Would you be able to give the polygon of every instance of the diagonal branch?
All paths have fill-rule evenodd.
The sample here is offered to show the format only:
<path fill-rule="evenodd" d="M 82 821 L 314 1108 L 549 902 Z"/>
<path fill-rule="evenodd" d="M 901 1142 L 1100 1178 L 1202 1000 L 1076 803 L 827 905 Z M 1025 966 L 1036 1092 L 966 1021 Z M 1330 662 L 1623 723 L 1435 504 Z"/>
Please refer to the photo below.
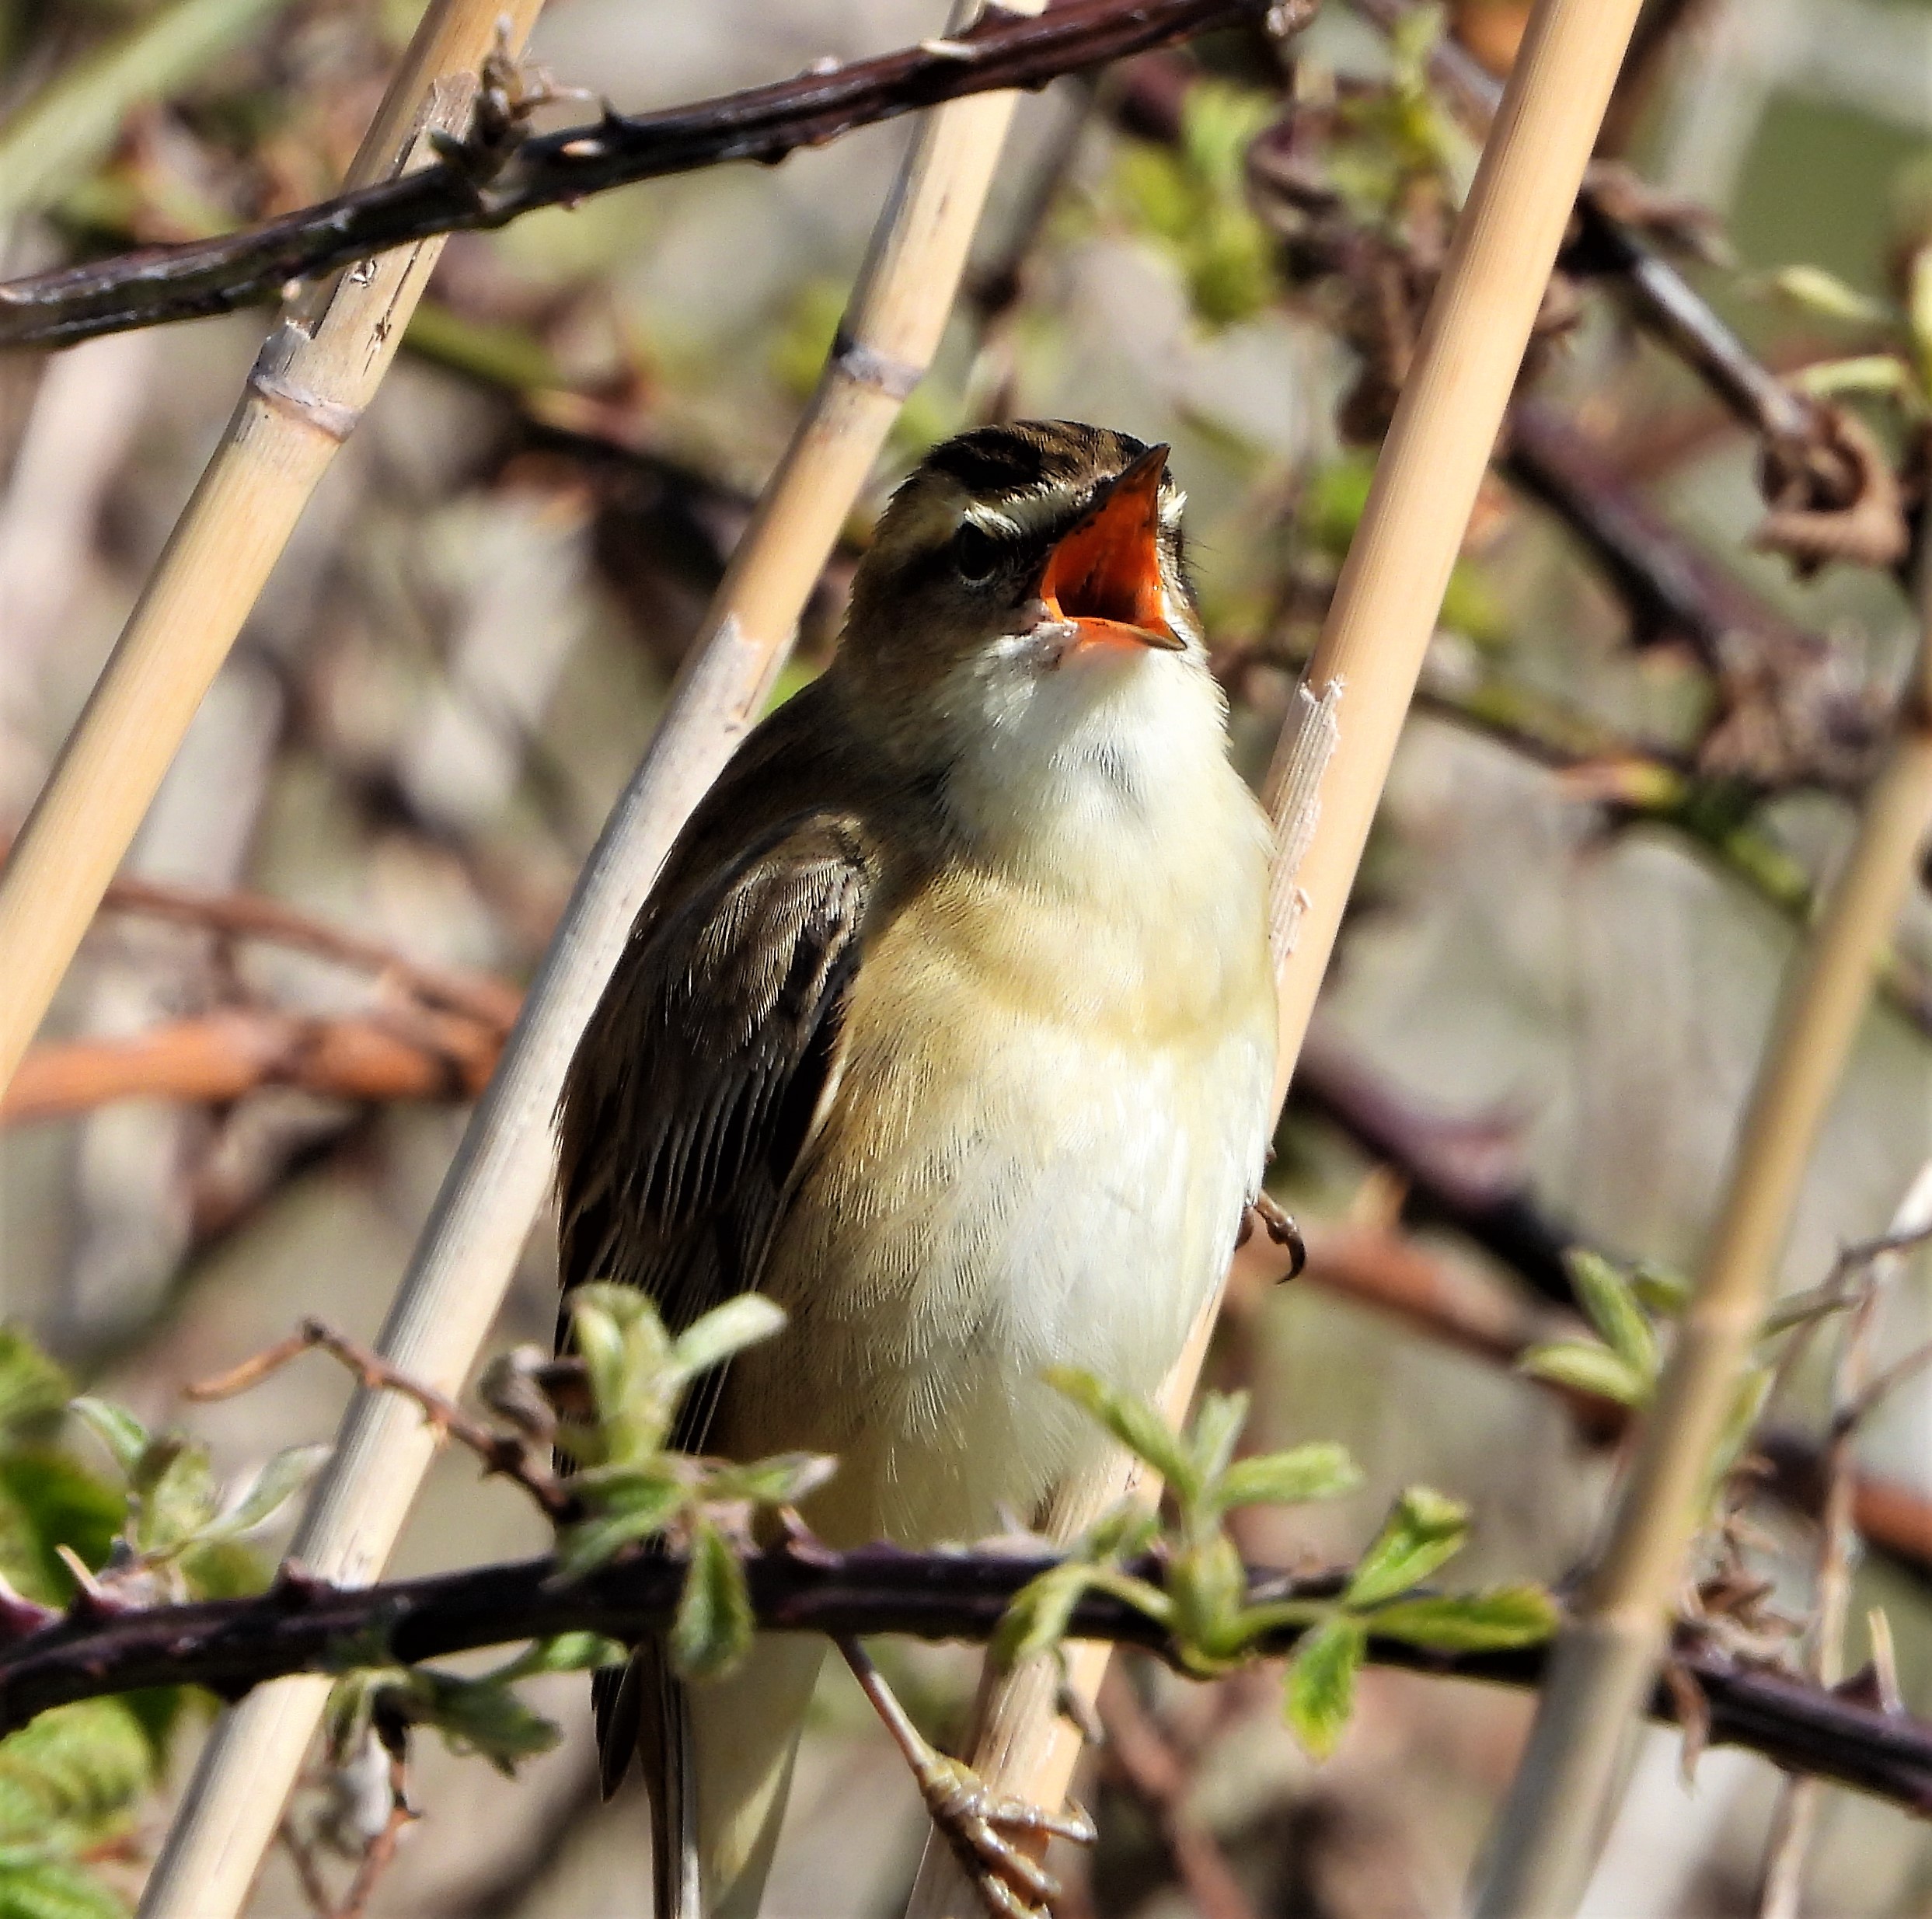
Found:
<path fill-rule="evenodd" d="M 291 279 L 316 277 L 396 246 L 460 229 L 495 229 L 539 208 L 573 202 L 619 186 L 740 159 L 775 163 L 799 148 L 821 145 L 856 128 L 974 93 L 1029 88 L 1214 28 L 1275 16 L 1298 23 L 1302 9 L 1275 0 L 1073 0 L 1035 19 L 993 9 L 966 33 L 687 106 L 634 117 L 608 113 L 601 122 L 518 141 L 505 156 L 472 145 L 410 173 L 211 240 L 147 248 L 0 285 L 0 346 L 67 344 L 103 333 L 231 309 L 271 295 Z"/>
<path fill-rule="evenodd" d="M 35 1621 L 18 1607 L 0 1621 L 0 1734 L 55 1705 L 150 1685 L 201 1684 L 232 1700 L 267 1680 L 300 1672 L 326 1673 L 377 1660 L 410 1663 L 480 1648 L 584 1630 L 626 1641 L 669 1626 L 685 1575 L 681 1558 L 643 1555 L 564 1584 L 549 1558 L 344 1589 L 289 1572 L 260 1596 L 107 1613 L 87 1606 Z M 814 1546 L 755 1553 L 745 1561 L 751 1600 L 760 1628 L 845 1635 L 892 1632 L 929 1640 L 989 1640 L 1016 1594 L 1057 1560 L 1006 1552 L 906 1552 L 881 1546 L 838 1554 Z M 1932 1816 L 1932 1724 L 1872 1708 L 1776 1671 L 1746 1667 L 1689 1637 L 1677 1647 L 1679 1662 L 1705 1697 L 1713 1743 L 1740 1745 L 1771 1759 Z M 1369 1656 L 1378 1663 L 1444 1676 L 1531 1687 L 1541 1677 L 1540 1651 L 1448 1656 L 1376 1640 Z M 1143 1615 L 1105 1593 L 1089 1591 L 1068 1622 L 1070 1637 L 1135 1645 L 1158 1656 L 1173 1657 L 1172 1642 Z M 1248 1573 L 1251 1600 L 1333 1597 L 1344 1575 L 1294 1576 L 1257 1568 Z M 1654 1717 L 1672 1721 L 1678 1710 L 1669 1687 L 1659 1686 L 1650 1702 Z M 1269 1654 L 1290 1650 L 1303 1628 L 1283 1628 L 1264 1644 Z"/>

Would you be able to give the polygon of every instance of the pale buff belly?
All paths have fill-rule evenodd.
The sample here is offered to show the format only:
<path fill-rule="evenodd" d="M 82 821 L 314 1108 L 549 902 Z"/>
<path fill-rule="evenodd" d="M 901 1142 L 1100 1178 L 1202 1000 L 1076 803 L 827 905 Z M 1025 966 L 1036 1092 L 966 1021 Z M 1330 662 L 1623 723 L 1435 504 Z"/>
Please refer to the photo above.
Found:
<path fill-rule="evenodd" d="M 922 958 L 919 965 L 880 967 L 853 1006 L 850 1058 L 760 1283 L 792 1316 L 786 1331 L 734 1364 L 717 1436 L 734 1455 L 801 1446 L 838 1454 L 841 1471 L 807 1515 L 826 1538 L 843 1544 L 881 1536 L 908 1544 L 985 1537 L 1009 1513 L 1024 1520 L 1100 1447 L 1098 1429 L 1039 1379 L 1046 1366 L 1070 1362 L 1133 1390 L 1155 1389 L 1224 1268 L 1264 1153 L 1272 1058 L 1272 1003 L 1264 965 L 1226 969 L 1214 956 L 1194 961 L 1186 989 L 1169 993 L 1155 1031 L 1114 981 L 1099 980 L 1095 1008 L 1039 1013 L 1027 991 L 988 994 L 979 969 Z"/>

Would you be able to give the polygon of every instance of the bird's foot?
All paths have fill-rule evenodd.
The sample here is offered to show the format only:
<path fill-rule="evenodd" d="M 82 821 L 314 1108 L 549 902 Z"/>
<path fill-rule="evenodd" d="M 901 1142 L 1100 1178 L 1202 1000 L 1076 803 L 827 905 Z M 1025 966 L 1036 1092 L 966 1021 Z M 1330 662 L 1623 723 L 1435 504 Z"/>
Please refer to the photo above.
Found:
<path fill-rule="evenodd" d="M 916 1729 L 870 1658 L 854 1639 L 839 1638 L 839 1648 L 909 1766 L 934 1824 L 943 1834 L 992 1919 L 1051 1919 L 1062 1889 L 1058 1882 L 1026 1848 L 1023 1842 L 1058 1837 L 1091 1845 L 1097 1835 L 1090 1818 L 1076 1806 L 1058 1815 L 1026 1801 L 998 1794 L 967 1764 L 941 1754 Z"/>
<path fill-rule="evenodd" d="M 1236 1240 L 1236 1250 L 1247 1243 L 1257 1219 L 1274 1244 L 1288 1249 L 1290 1256 L 1289 1280 L 1299 1275 L 1306 1264 L 1306 1245 L 1293 1217 L 1285 1210 L 1264 1190 L 1257 1192 L 1248 1202 Z"/>
<path fill-rule="evenodd" d="M 928 1749 L 922 1764 L 915 1760 L 913 1769 L 930 1816 L 947 1840 L 993 1919 L 1049 1919 L 1062 1889 L 1058 1879 L 1018 1841 L 1062 1837 L 1079 1844 L 1093 1844 L 1097 1835 L 1091 1819 L 1076 1804 L 1057 1814 L 1031 1802 L 996 1793 L 968 1766 Z"/>

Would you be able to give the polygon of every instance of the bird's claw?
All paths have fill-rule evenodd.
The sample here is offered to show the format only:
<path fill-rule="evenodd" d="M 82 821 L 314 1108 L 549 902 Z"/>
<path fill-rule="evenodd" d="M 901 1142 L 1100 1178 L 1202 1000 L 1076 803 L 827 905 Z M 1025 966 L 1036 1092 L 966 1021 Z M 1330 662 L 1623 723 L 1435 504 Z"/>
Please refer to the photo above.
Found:
<path fill-rule="evenodd" d="M 1295 1219 L 1264 1191 L 1257 1192 L 1249 1201 L 1236 1240 L 1236 1250 L 1246 1244 L 1251 1236 L 1255 1220 L 1258 1219 L 1273 1243 L 1288 1250 L 1291 1264 L 1286 1278 L 1291 1280 L 1299 1275 L 1306 1265 L 1306 1246 Z"/>
<path fill-rule="evenodd" d="M 930 1816 L 952 1847 L 993 1919 L 1049 1919 L 1062 1889 L 1058 1879 L 1013 1840 L 1017 1837 L 1058 1837 L 1080 1844 L 1093 1844 L 1097 1834 L 1090 1816 L 1076 1804 L 1056 1814 L 1029 1802 L 997 1794 L 964 1764 L 935 1753 L 919 1772 L 919 1783 Z"/>

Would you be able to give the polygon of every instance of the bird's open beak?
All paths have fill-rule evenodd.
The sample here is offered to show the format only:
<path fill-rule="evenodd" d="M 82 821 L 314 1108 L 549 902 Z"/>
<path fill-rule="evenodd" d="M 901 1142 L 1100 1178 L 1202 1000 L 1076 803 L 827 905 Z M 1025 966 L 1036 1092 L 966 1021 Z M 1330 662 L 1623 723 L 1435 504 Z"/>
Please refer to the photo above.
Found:
<path fill-rule="evenodd" d="M 1058 542 L 1048 561 L 1037 590 L 1052 619 L 1069 622 L 1079 632 L 1078 644 L 1137 645 L 1168 651 L 1181 650 L 1185 644 L 1166 618 L 1158 540 L 1160 491 L 1169 449 L 1165 445 L 1152 448 L 1122 472 L 1085 517 Z"/>

